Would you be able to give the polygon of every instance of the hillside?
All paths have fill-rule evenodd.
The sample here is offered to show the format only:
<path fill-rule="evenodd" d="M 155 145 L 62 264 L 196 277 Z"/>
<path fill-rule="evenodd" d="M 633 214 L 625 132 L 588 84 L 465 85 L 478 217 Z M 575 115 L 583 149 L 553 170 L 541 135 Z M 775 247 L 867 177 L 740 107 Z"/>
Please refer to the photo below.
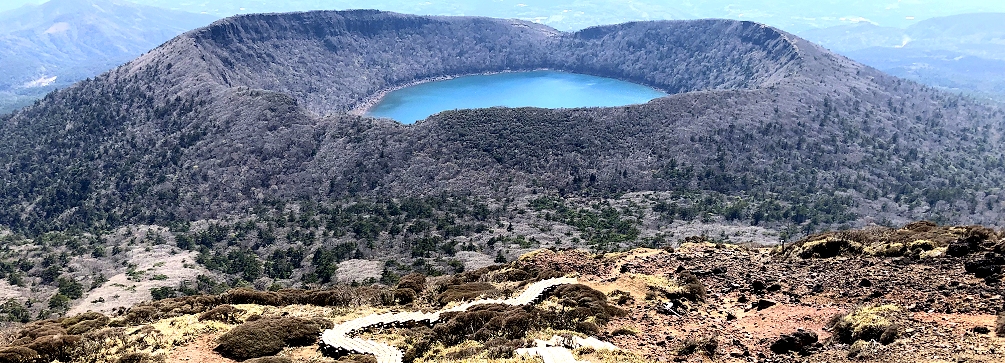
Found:
<path fill-rule="evenodd" d="M 588 29 L 571 35 L 528 23 L 477 18 L 435 18 L 359 11 L 240 16 L 184 35 L 114 71 L 59 92 L 2 121 L 3 202 L 13 207 L 0 212 L 0 223 L 22 231 L 213 218 L 252 207 L 268 200 L 312 200 L 454 193 L 495 197 L 518 195 L 536 186 L 553 192 L 604 195 L 634 191 L 676 191 L 685 196 L 721 195 L 748 201 L 747 217 L 764 205 L 797 206 L 834 205 L 835 211 L 812 221 L 817 225 L 865 222 L 868 217 L 905 221 L 920 218 L 994 224 L 1002 207 L 1001 110 L 892 78 L 837 56 L 783 32 L 752 23 L 716 21 L 634 23 Z M 620 108 L 559 110 L 501 109 L 446 112 L 411 127 L 344 114 L 380 90 L 430 77 L 537 68 L 549 68 L 624 79 L 663 89 L 675 95 L 646 104 Z M 794 224 L 812 222 L 799 216 Z"/>
<path fill-rule="evenodd" d="M 125 63 L 186 31 L 209 24 L 217 17 L 143 6 L 116 0 L 52 0 L 39 5 L 28 6 L 0 13 L 0 68 L 4 71 L 0 78 L 0 113 L 7 113 L 31 103 L 54 89 L 65 87 L 84 79 L 98 75 Z"/>
<path fill-rule="evenodd" d="M 340 285 L 321 290 L 283 289 L 256 291 L 245 288 L 214 294 L 160 299 L 105 313 L 91 312 L 37 321 L 0 330 L 0 360 L 7 362 L 264 362 L 484 362 L 488 363 L 589 361 L 596 363 L 670 361 L 687 362 L 999 362 L 1005 348 L 1005 315 L 1002 310 L 1003 233 L 979 226 L 938 226 L 929 222 L 915 222 L 900 228 L 873 228 L 815 235 L 785 246 L 757 248 L 711 242 L 697 237 L 675 248 L 632 250 L 598 255 L 582 250 L 537 250 L 512 262 L 439 277 L 410 274 L 368 287 Z M 3 312 L 24 314 L 24 306 L 6 303 Z"/>
<path fill-rule="evenodd" d="M 35 302 L 32 315 L 57 316 L 68 311 L 108 311 L 144 300 L 190 293 L 218 293 L 232 287 L 319 287 L 347 281 L 376 282 L 413 271 L 434 275 L 474 270 L 543 247 L 587 247 L 597 251 L 674 246 L 687 236 L 701 235 L 720 242 L 773 244 L 822 230 L 930 219 L 943 223 L 978 223 L 1000 227 L 1003 204 L 1002 109 L 881 74 L 784 32 L 755 23 L 718 20 L 627 23 L 567 33 L 527 22 L 481 18 L 415 16 L 369 11 L 250 15 L 230 18 L 184 34 L 116 70 L 48 95 L 34 105 L 0 119 L 0 196 L 0 277 L 5 297 Z M 349 114 L 382 90 L 434 77 L 545 68 L 630 80 L 673 93 L 643 105 L 561 110 L 499 108 L 445 112 L 410 126 Z"/>

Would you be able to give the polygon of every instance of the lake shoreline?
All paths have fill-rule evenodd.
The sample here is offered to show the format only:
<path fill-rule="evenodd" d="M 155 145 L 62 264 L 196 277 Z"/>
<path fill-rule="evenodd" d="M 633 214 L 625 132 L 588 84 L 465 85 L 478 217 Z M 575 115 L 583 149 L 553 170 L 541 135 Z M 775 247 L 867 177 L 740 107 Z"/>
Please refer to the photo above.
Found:
<path fill-rule="evenodd" d="M 365 98 L 354 106 L 349 112 L 350 115 L 360 116 L 364 116 L 375 106 L 389 93 L 405 88 L 427 83 L 450 80 L 463 77 L 474 76 L 484 76 L 511 73 L 536 72 L 539 71 L 548 71 L 565 72 L 548 68 L 539 68 L 528 70 L 514 70 L 494 71 L 477 73 L 430 77 L 416 80 L 403 84 L 391 87 L 385 88 Z"/>

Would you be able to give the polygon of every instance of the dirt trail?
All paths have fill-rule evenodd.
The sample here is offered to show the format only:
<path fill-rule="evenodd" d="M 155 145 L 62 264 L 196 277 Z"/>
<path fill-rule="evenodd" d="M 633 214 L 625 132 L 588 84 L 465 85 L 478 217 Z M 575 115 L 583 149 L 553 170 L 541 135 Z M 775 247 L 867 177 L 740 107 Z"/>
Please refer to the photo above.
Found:
<path fill-rule="evenodd" d="M 485 299 L 470 302 L 451 308 L 432 313 L 411 312 L 378 314 L 368 316 L 343 323 L 323 332 L 321 336 L 321 344 L 326 348 L 338 353 L 372 354 L 376 357 L 378 363 L 402 363 L 403 353 L 394 347 L 378 342 L 352 337 L 354 332 L 373 327 L 386 327 L 420 323 L 433 324 L 438 321 L 442 313 L 466 311 L 474 306 L 492 304 L 501 304 L 519 306 L 535 303 L 544 293 L 560 285 L 575 284 L 579 281 L 573 278 L 555 278 L 537 282 L 528 287 L 523 293 L 516 297 L 508 299 Z"/>

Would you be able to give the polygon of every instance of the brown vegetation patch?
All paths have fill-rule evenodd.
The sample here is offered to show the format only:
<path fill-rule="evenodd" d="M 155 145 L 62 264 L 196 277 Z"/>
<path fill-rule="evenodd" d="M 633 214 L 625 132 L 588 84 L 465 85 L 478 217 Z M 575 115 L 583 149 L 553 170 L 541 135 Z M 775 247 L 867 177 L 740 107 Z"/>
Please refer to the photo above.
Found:
<path fill-rule="evenodd" d="M 946 250 L 946 254 L 955 257 L 960 257 L 973 253 L 988 251 L 998 251 L 1005 248 L 1000 242 L 1003 236 L 992 229 L 980 226 L 939 226 L 930 222 L 922 221 L 912 223 L 898 229 L 883 227 L 875 227 L 861 230 L 829 232 L 808 236 L 783 249 L 777 249 L 776 253 L 803 258 L 831 258 L 839 256 L 856 256 L 864 254 L 872 256 L 885 257 L 911 256 L 917 258 L 926 252 L 941 248 Z"/>
<path fill-rule="evenodd" d="M 215 350 L 225 357 L 241 360 L 274 355 L 280 352 L 285 346 L 303 346 L 315 343 L 320 333 L 325 327 L 317 322 L 312 320 L 296 318 L 265 318 L 243 324 L 222 335 L 218 340 L 219 344 Z"/>
<path fill-rule="evenodd" d="M 75 355 L 75 351 L 82 339 L 79 335 L 55 335 L 53 336 L 46 336 L 40 337 L 25 346 L 25 347 L 38 353 L 43 361 L 52 361 L 56 360 L 65 362 L 73 359 Z"/>
<path fill-rule="evenodd" d="M 238 317 L 243 311 L 234 307 L 231 305 L 221 305 L 199 315 L 198 318 L 199 321 L 206 321 L 208 320 L 217 321 L 229 324 L 235 324 L 239 322 Z"/>
<path fill-rule="evenodd" d="M 35 351 L 29 348 L 23 347 L 9 347 L 0 349 L 0 363 L 16 363 L 31 362 L 40 358 L 40 355 Z"/>
<path fill-rule="evenodd" d="M 480 297 L 491 297 L 498 296 L 499 292 L 492 283 L 480 282 L 470 282 L 457 285 L 447 285 L 446 289 L 436 297 L 437 302 L 442 305 L 446 305 L 452 302 L 474 300 Z"/>

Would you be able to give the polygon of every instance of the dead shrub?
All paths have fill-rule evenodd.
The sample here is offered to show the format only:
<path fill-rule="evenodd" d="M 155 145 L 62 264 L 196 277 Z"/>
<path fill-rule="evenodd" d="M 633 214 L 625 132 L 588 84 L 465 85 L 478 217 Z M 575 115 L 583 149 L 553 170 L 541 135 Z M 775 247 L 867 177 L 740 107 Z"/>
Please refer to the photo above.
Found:
<path fill-rule="evenodd" d="M 239 322 L 238 317 L 244 311 L 234 307 L 231 305 L 221 305 L 203 313 L 198 316 L 198 321 L 217 321 L 229 324 L 235 324 Z"/>
<path fill-rule="evenodd" d="M 314 344 L 323 328 L 319 323 L 311 320 L 296 318 L 264 318 L 251 322 L 247 322 L 222 335 L 219 339 L 219 344 L 215 350 L 225 357 L 241 360 L 276 355 L 286 346 L 303 346 Z"/>

